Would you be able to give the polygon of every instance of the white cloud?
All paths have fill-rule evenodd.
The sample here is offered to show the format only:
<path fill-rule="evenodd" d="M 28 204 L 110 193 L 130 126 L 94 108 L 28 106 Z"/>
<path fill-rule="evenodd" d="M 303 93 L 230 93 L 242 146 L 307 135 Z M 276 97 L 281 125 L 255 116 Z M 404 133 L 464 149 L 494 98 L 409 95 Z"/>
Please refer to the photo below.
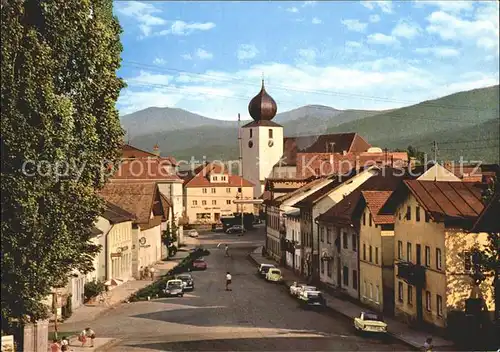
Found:
<path fill-rule="evenodd" d="M 387 35 L 380 33 L 376 33 L 368 35 L 367 39 L 368 43 L 372 44 L 389 45 L 395 45 L 399 44 L 399 40 L 396 37 Z"/>
<path fill-rule="evenodd" d="M 345 20 L 341 20 L 341 23 L 349 30 L 358 32 L 362 32 L 366 29 L 367 25 L 367 23 L 363 23 L 356 19 L 347 19 Z"/>
<path fill-rule="evenodd" d="M 214 22 L 207 22 L 201 23 L 199 22 L 187 23 L 183 21 L 177 20 L 171 24 L 170 29 L 166 29 L 159 32 L 158 35 L 175 35 L 184 36 L 189 35 L 196 31 L 206 31 L 212 29 L 216 26 Z"/>
<path fill-rule="evenodd" d="M 209 60 L 213 58 L 213 54 L 201 48 L 198 48 L 196 52 L 196 56 L 200 59 L 205 60 Z"/>
<path fill-rule="evenodd" d="M 286 11 L 289 12 L 294 13 L 298 13 L 299 11 L 297 7 L 290 7 L 292 8 L 287 8 Z"/>
<path fill-rule="evenodd" d="M 304 63 L 312 63 L 316 60 L 317 54 L 316 50 L 312 48 L 308 48 L 306 49 L 302 49 L 298 50 L 298 54 Z"/>
<path fill-rule="evenodd" d="M 369 20 L 371 23 L 375 23 L 380 22 L 381 19 L 379 15 L 378 14 L 374 14 L 369 16 Z"/>
<path fill-rule="evenodd" d="M 400 21 L 394 28 L 392 31 L 392 35 L 398 37 L 402 37 L 407 39 L 411 39 L 415 37 L 421 33 L 421 28 L 418 24 L 406 21 Z"/>
<path fill-rule="evenodd" d="M 181 57 L 185 60 L 192 60 L 192 55 L 190 54 L 182 54 Z"/>
<path fill-rule="evenodd" d="M 128 80 L 128 83 L 136 85 L 165 85 L 170 83 L 174 76 L 170 75 L 153 73 L 141 70 L 139 73 L 139 75 Z"/>
<path fill-rule="evenodd" d="M 153 14 L 161 13 L 161 10 L 157 9 L 154 5 L 148 3 L 136 1 L 129 1 L 127 2 L 119 3 L 116 8 L 118 13 L 128 17 L 132 18 L 137 21 L 143 36 L 149 36 L 152 32 L 153 27 L 158 26 L 164 25 L 168 22 L 166 20 Z"/>
<path fill-rule="evenodd" d="M 303 5 L 301 6 L 305 7 L 309 6 L 313 6 L 315 5 L 317 1 L 304 1 Z"/>
<path fill-rule="evenodd" d="M 362 43 L 354 41 L 349 41 L 345 42 L 345 44 L 346 47 L 354 48 L 358 48 L 362 47 Z"/>
<path fill-rule="evenodd" d="M 162 65 L 166 64 L 166 60 L 165 60 L 162 58 L 157 57 L 153 60 L 153 64 L 158 65 Z"/>
<path fill-rule="evenodd" d="M 365 7 L 371 10 L 378 8 L 383 12 L 386 13 L 392 13 L 392 1 L 389 1 L 381 0 L 379 1 L 361 1 L 361 4 Z"/>
<path fill-rule="evenodd" d="M 415 0 L 415 6 L 421 8 L 419 7 L 430 6 L 437 7 L 441 10 L 447 12 L 454 12 L 469 11 L 474 8 L 474 1 L 445 1 L 423 0 Z"/>
<path fill-rule="evenodd" d="M 457 49 L 449 47 L 427 47 L 423 48 L 419 48 L 415 49 L 415 52 L 421 54 L 431 54 L 439 58 L 444 58 L 457 57 L 461 54 L 460 53 Z"/>
<path fill-rule="evenodd" d="M 252 44 L 241 44 L 238 49 L 237 54 L 238 59 L 241 60 L 246 60 L 254 58 L 259 52 L 259 50 Z"/>
<path fill-rule="evenodd" d="M 322 20 L 316 17 L 315 16 L 312 20 L 312 24 L 321 24 L 323 23 Z"/>
<path fill-rule="evenodd" d="M 437 35 L 443 40 L 461 42 L 467 45 L 474 44 L 478 47 L 490 50 L 494 52 L 498 52 L 499 31 L 498 8 L 498 4 L 494 4 L 487 2 L 479 4 L 471 20 L 462 18 L 457 15 L 441 11 L 432 12 L 427 18 L 429 24 L 426 28 L 428 33 Z"/>

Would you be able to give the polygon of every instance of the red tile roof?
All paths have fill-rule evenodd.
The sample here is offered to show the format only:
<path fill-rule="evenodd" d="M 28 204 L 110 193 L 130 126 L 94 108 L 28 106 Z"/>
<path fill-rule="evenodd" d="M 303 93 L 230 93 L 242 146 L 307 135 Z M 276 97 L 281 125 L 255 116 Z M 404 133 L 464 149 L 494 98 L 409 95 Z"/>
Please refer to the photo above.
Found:
<path fill-rule="evenodd" d="M 173 157 L 161 157 L 151 152 L 143 150 L 140 149 L 128 144 L 124 144 L 122 147 L 122 158 L 125 159 L 133 159 L 152 158 L 164 160 L 164 162 L 168 162 L 172 164 L 173 165 L 177 165 L 177 160 Z"/>
<path fill-rule="evenodd" d="M 367 207 L 372 215 L 375 224 L 389 224 L 394 223 L 394 215 L 387 215 L 379 214 L 379 212 L 382 207 L 389 198 L 393 191 L 362 191 L 362 195 L 365 200 Z"/>
<path fill-rule="evenodd" d="M 273 199 L 268 203 L 275 206 L 279 206 L 281 203 L 298 195 L 305 193 L 309 191 L 313 188 L 321 184 L 321 183 L 325 183 L 323 187 L 327 186 L 326 180 L 327 182 L 328 178 L 317 178 L 295 190 L 291 192 Z"/>
<path fill-rule="evenodd" d="M 153 182 L 141 182 L 139 183 L 107 183 L 99 193 L 107 201 L 114 204 L 130 213 L 134 215 L 137 223 L 142 224 L 150 223 L 150 217 L 154 204 L 161 202 L 157 184 Z M 165 208 L 163 214 L 159 213 L 153 215 L 167 216 Z"/>
<path fill-rule="evenodd" d="M 132 221 L 135 220 L 135 215 L 132 214 L 123 209 L 116 205 L 107 201 L 106 201 L 104 214 L 103 212 L 102 217 L 106 219 L 111 223 L 113 224 L 120 223 L 128 221 Z"/>
<path fill-rule="evenodd" d="M 340 133 L 338 134 L 330 134 L 315 136 L 308 136 L 288 137 L 284 138 L 284 148 L 283 161 L 288 165 L 296 165 L 297 153 L 333 153 L 343 153 L 344 151 L 348 153 L 358 153 L 366 151 L 371 147 L 363 138 L 355 133 Z"/>
<path fill-rule="evenodd" d="M 123 181 L 123 180 L 136 182 L 141 181 L 181 181 L 177 174 L 176 170 L 168 158 L 138 158 L 134 159 L 125 159 L 121 160 L 119 167 L 111 179 L 111 181 Z"/>
<path fill-rule="evenodd" d="M 225 166 L 217 163 L 208 163 L 204 166 L 198 167 L 195 171 L 195 176 L 185 181 L 185 187 L 252 187 L 255 185 L 247 180 L 239 176 L 230 174 Z M 228 182 L 210 182 L 210 174 L 213 173 L 226 175 L 228 178 Z"/>

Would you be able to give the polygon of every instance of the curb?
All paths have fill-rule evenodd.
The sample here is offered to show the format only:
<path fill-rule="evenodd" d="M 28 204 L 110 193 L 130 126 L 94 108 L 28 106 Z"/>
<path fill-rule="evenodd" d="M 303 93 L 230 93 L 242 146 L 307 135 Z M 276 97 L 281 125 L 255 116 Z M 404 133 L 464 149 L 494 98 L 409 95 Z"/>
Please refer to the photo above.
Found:
<path fill-rule="evenodd" d="M 420 350 L 422 346 L 421 345 L 417 345 L 405 339 L 400 336 L 395 334 L 388 331 L 387 334 L 388 335 L 397 340 L 414 349 L 419 350 Z M 327 310 L 340 314 L 349 319 L 353 319 L 352 317 L 327 305 Z M 248 257 L 250 261 L 258 265 L 259 264 L 256 259 L 251 255 L 253 254 L 249 254 Z M 289 289 L 290 285 L 285 280 L 284 285 L 285 286 Z"/>

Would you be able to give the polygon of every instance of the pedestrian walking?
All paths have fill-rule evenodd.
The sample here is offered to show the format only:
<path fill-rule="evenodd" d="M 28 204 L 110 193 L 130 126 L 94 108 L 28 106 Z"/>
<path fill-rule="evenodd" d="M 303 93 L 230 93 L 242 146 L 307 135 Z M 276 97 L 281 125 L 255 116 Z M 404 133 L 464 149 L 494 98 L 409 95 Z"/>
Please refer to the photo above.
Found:
<path fill-rule="evenodd" d="M 432 343 L 433 339 L 430 337 L 428 338 L 427 338 L 424 344 L 424 351 L 427 352 L 432 352 L 433 347 Z"/>
<path fill-rule="evenodd" d="M 94 347 L 95 333 L 90 327 L 88 327 L 82 331 L 79 336 L 79 341 L 82 342 L 82 346 L 83 348 L 88 339 L 90 339 L 91 345 L 90 347 Z"/>
<path fill-rule="evenodd" d="M 145 279 L 144 278 L 144 268 L 142 265 L 139 270 L 140 281 L 141 280 Z"/>
<path fill-rule="evenodd" d="M 69 340 L 66 336 L 62 338 L 61 343 L 61 351 L 64 352 L 69 351 Z"/>
<path fill-rule="evenodd" d="M 229 287 L 231 283 L 232 277 L 230 273 L 231 272 L 227 272 L 226 277 L 226 291 L 231 291 L 233 290 L 229 288 Z"/>
<path fill-rule="evenodd" d="M 154 278 L 155 268 L 152 266 L 150 270 L 151 281 L 154 281 Z"/>
<path fill-rule="evenodd" d="M 60 352 L 61 350 L 60 346 L 57 339 L 53 339 L 53 341 L 51 345 L 50 346 L 50 351 L 53 352 Z"/>
<path fill-rule="evenodd" d="M 144 269 L 144 279 L 147 279 L 148 278 L 150 274 L 149 273 L 149 268 L 147 265 Z"/>
<path fill-rule="evenodd" d="M 229 247 L 226 243 L 225 248 L 225 256 L 227 257 L 231 256 L 229 254 Z"/>

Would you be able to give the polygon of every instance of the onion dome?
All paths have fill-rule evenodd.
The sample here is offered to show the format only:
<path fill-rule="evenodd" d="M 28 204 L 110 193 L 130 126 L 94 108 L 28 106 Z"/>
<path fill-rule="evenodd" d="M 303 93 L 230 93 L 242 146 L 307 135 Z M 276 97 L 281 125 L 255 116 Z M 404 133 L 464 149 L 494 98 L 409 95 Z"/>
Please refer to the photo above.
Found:
<path fill-rule="evenodd" d="M 248 108 L 249 113 L 252 118 L 256 121 L 269 121 L 273 119 L 277 112 L 277 105 L 275 101 L 266 91 L 264 85 L 264 80 L 262 80 L 262 87 L 260 91 L 250 102 Z"/>

